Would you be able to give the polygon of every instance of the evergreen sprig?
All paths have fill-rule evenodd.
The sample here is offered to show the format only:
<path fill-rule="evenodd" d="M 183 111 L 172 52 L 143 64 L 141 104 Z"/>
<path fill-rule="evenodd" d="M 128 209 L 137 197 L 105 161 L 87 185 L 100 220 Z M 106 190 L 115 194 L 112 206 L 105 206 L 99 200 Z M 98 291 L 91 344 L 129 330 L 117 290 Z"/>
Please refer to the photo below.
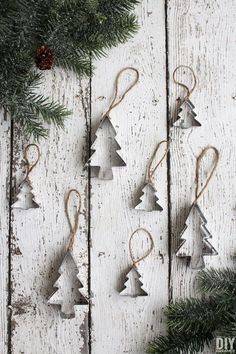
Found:
<path fill-rule="evenodd" d="M 199 288 L 200 292 L 204 293 L 208 293 L 213 297 L 217 297 L 222 294 L 226 294 L 227 296 L 231 296 L 236 297 L 236 272 L 232 271 L 232 269 L 227 268 L 223 270 L 215 269 L 211 268 L 211 269 L 199 273 L 198 277 L 199 281 Z"/>
<path fill-rule="evenodd" d="M 71 113 L 58 103 L 53 103 L 47 98 L 37 94 L 38 85 L 42 80 L 42 75 L 35 67 L 35 51 L 44 44 L 52 50 L 55 64 L 67 70 L 72 70 L 80 76 L 91 76 L 93 59 L 105 55 L 110 48 L 128 40 L 138 30 L 137 18 L 131 12 L 139 1 L 135 0 L 1 0 L 0 27 L 0 107 L 10 114 L 15 121 L 20 124 L 26 134 L 33 135 L 36 139 L 47 135 L 47 130 L 43 125 L 52 123 L 59 127 L 63 127 L 65 118 Z"/>
<path fill-rule="evenodd" d="M 199 272 L 198 278 L 199 288 L 203 295 L 201 299 L 192 298 L 188 299 L 183 299 L 167 306 L 165 312 L 167 319 L 168 332 L 166 336 L 160 336 L 150 343 L 146 351 L 148 354 L 193 354 L 204 350 L 205 345 L 209 347 L 216 335 L 232 337 L 236 337 L 236 272 L 232 269 L 217 270 L 212 268 L 208 270 Z"/>

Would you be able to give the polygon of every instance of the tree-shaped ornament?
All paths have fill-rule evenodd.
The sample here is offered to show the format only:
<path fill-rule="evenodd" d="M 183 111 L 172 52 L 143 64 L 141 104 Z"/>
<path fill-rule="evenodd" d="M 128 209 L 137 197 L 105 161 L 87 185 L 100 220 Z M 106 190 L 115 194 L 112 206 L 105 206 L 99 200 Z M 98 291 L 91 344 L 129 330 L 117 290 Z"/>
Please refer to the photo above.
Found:
<path fill-rule="evenodd" d="M 120 292 L 120 295 L 125 296 L 135 297 L 142 296 L 148 296 L 148 294 L 143 288 L 143 284 L 141 280 L 141 276 L 139 272 L 138 271 L 138 263 L 143 260 L 150 254 L 153 249 L 154 245 L 153 239 L 151 235 L 146 229 L 142 228 L 137 228 L 132 234 L 129 241 L 129 251 L 132 262 L 132 266 L 128 273 L 126 275 L 126 279 L 124 284 Z M 143 256 L 137 259 L 135 259 L 133 255 L 131 245 L 132 247 L 132 242 L 133 236 L 139 231 L 143 231 L 147 234 L 150 241 L 151 242 L 150 247 L 147 253 Z"/>
<path fill-rule="evenodd" d="M 212 237 L 206 226 L 207 221 L 204 216 L 198 205 L 194 204 L 191 209 L 189 214 L 186 220 L 184 228 L 181 235 L 181 240 L 182 242 L 176 254 L 179 257 L 191 257 L 190 262 L 190 267 L 193 269 L 201 269 L 205 267 L 204 256 L 210 256 L 219 254 L 214 248 L 209 241 Z"/>
<path fill-rule="evenodd" d="M 184 129 L 201 126 L 200 122 L 196 119 L 197 114 L 195 113 L 194 108 L 195 108 L 193 104 L 190 100 L 190 97 L 196 87 L 196 77 L 194 72 L 190 67 L 183 65 L 179 65 L 175 70 L 173 74 L 173 78 L 175 83 L 184 88 L 187 92 L 187 93 L 183 100 L 179 99 L 177 100 L 179 104 L 178 111 L 177 119 L 176 120 L 173 124 L 173 126 Z M 184 84 L 176 80 L 176 75 L 177 71 L 181 68 L 189 69 L 191 71 L 193 78 L 193 86 L 191 90 Z"/>
<path fill-rule="evenodd" d="M 99 127 L 96 132 L 96 139 L 93 144 L 91 148 L 93 152 L 92 156 L 90 157 L 89 162 L 92 171 L 92 175 L 102 179 L 108 180 L 113 179 L 113 173 L 112 168 L 126 166 L 126 164 L 116 151 L 121 149 L 119 145 L 115 139 L 116 133 L 110 119 L 107 115 L 102 121 Z"/>
<path fill-rule="evenodd" d="M 153 178 L 154 174 L 158 167 L 166 156 L 169 150 L 169 144 L 168 142 L 164 140 L 159 143 L 156 148 L 150 160 L 147 170 L 145 183 L 142 189 L 142 194 L 139 199 L 138 203 L 135 205 L 135 209 L 140 210 L 144 210 L 149 212 L 152 211 L 162 211 L 163 209 L 158 203 L 157 191 L 154 186 L 153 182 Z M 153 163 L 159 149 L 162 144 L 166 145 L 165 151 L 162 157 L 159 162 L 154 166 L 156 167 L 152 167 Z"/>
<path fill-rule="evenodd" d="M 206 256 L 210 256 L 219 254 L 217 252 L 210 242 L 212 236 L 206 226 L 207 221 L 199 207 L 197 202 L 207 187 L 210 181 L 217 166 L 219 159 L 219 154 L 218 150 L 214 147 L 209 146 L 202 151 L 197 160 L 196 169 L 196 182 L 195 199 L 191 207 L 182 232 L 180 236 L 181 242 L 175 254 L 179 257 L 185 257 L 190 260 L 189 265 L 192 269 L 201 269 L 205 267 L 204 258 Z M 214 152 L 214 164 L 212 169 L 204 185 L 200 191 L 199 189 L 200 183 L 199 179 L 199 175 L 200 165 L 203 158 L 210 149 Z"/>
<path fill-rule="evenodd" d="M 81 282 L 78 277 L 79 271 L 72 255 L 75 238 L 78 229 L 79 221 L 79 217 L 81 209 L 81 198 L 80 194 L 77 190 L 73 189 L 69 191 L 66 199 L 65 206 L 66 213 L 70 229 L 70 237 L 65 256 L 58 271 L 60 275 L 54 285 L 57 290 L 52 294 L 48 301 L 48 303 L 52 305 L 56 305 L 60 306 L 61 317 L 66 319 L 70 319 L 75 317 L 75 311 L 74 307 L 80 305 L 87 305 L 88 303 L 83 290 L 83 286 Z M 72 227 L 71 219 L 69 213 L 69 201 L 70 197 L 73 192 L 78 196 L 79 200 L 79 206 L 76 213 L 75 223 Z"/>
<path fill-rule="evenodd" d="M 16 208 L 26 210 L 35 208 L 39 208 L 39 204 L 35 201 L 35 197 L 33 193 L 33 190 L 29 176 L 34 167 L 36 166 L 38 162 L 40 157 L 40 153 L 39 148 L 38 146 L 34 144 L 30 144 L 25 148 L 24 155 L 24 159 L 26 163 L 26 169 L 27 167 L 26 175 L 23 181 L 18 188 L 17 200 L 13 205 L 12 203 L 12 208 Z M 34 163 L 30 163 L 28 155 L 31 148 L 35 148 L 37 153 L 37 155 L 36 159 Z"/>
<path fill-rule="evenodd" d="M 117 76 L 115 82 L 115 94 L 110 106 L 103 118 L 95 134 L 96 138 L 94 142 L 91 147 L 92 155 L 91 155 L 87 164 L 90 168 L 91 172 L 91 177 L 96 177 L 100 179 L 107 180 L 113 179 L 113 174 L 112 167 L 122 167 L 127 165 L 120 156 L 117 151 L 122 149 L 118 143 L 115 138 L 117 134 L 115 129 L 111 122 L 110 112 L 122 102 L 128 92 L 137 84 L 139 77 L 139 72 L 135 69 L 131 67 L 127 67 L 120 71 Z M 134 71 L 136 76 L 133 82 L 125 91 L 119 98 L 118 95 L 118 91 L 119 81 L 121 74 L 128 70 L 130 71 Z"/>

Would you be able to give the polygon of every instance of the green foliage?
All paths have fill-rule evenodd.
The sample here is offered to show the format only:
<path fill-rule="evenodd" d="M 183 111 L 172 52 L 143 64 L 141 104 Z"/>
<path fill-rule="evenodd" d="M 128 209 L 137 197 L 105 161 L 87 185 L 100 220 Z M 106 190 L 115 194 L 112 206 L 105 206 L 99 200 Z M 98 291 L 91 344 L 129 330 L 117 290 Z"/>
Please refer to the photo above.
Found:
<path fill-rule="evenodd" d="M 191 353 L 192 354 L 197 353 L 203 351 L 205 345 L 210 345 L 213 338 L 212 334 L 208 332 L 196 335 L 192 334 L 191 337 L 186 337 L 186 334 L 178 333 L 176 338 L 176 333 L 171 334 L 170 332 L 168 336 L 159 336 L 156 340 L 151 343 L 145 353 L 152 354 L 162 354 L 166 353 L 171 354 L 187 354 Z"/>
<path fill-rule="evenodd" d="M 135 0 L 1 0 L 0 27 L 0 107 L 9 113 L 13 119 L 21 125 L 25 133 L 32 135 L 37 139 L 48 134 L 43 122 L 55 124 L 59 127 L 63 127 L 64 120 L 70 113 L 62 106 L 36 94 L 36 89 L 43 77 L 35 67 L 35 52 L 38 47 L 46 45 L 52 50 L 55 60 L 55 64 L 67 70 L 72 70 L 80 76 L 90 76 L 92 72 L 92 60 L 106 54 L 110 48 L 126 41 L 137 31 L 138 27 L 136 18 L 131 12 L 139 1 Z"/>
<path fill-rule="evenodd" d="M 236 293 L 236 272 L 232 271 L 232 269 L 227 268 L 223 270 L 220 270 L 211 268 L 211 269 L 199 273 L 198 277 L 199 281 L 199 290 L 203 293 L 208 293 L 213 297 L 219 297 L 219 295 L 224 294 L 228 296 L 233 296 L 235 299 Z"/>
<path fill-rule="evenodd" d="M 227 268 L 222 270 L 210 269 L 205 271 L 201 271 L 198 276 L 199 288 L 203 295 L 201 299 L 197 299 L 193 298 L 181 300 L 173 304 L 168 305 L 165 312 L 167 318 L 168 332 L 166 336 L 158 336 L 148 347 L 146 352 L 150 354 L 193 354 L 204 350 L 204 345 L 209 346 L 216 335 L 221 336 L 236 337 L 236 271 Z"/>

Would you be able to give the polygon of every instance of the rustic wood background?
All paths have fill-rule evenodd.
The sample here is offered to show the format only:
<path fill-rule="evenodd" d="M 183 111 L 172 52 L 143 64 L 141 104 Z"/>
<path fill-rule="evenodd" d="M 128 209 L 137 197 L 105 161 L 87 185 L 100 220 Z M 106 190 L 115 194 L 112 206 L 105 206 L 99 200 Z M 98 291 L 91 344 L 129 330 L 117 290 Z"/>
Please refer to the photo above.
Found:
<path fill-rule="evenodd" d="M 92 79 L 80 81 L 72 74 L 56 69 L 45 73 L 45 82 L 42 90 L 54 99 L 66 104 L 75 114 L 68 120 L 64 131 L 57 131 L 51 126 L 49 139 L 40 143 L 42 157 L 32 174 L 33 187 L 42 208 L 27 211 L 11 210 L 9 206 L 15 197 L 23 172 L 22 155 L 24 146 L 28 143 L 2 114 L 0 126 L 0 307 L 0 353 L 29 354 L 122 354 L 143 354 L 147 344 L 155 335 L 165 332 L 164 306 L 172 299 L 195 294 L 195 272 L 186 267 L 186 262 L 175 258 L 175 250 L 179 240 L 179 233 L 185 221 L 194 192 L 194 170 L 196 158 L 202 148 L 211 143 L 220 150 L 221 158 L 217 173 L 199 204 L 208 221 L 208 227 L 213 236 L 212 243 L 220 255 L 207 259 L 207 266 L 226 266 L 232 263 L 236 225 L 236 192 L 235 187 L 236 165 L 236 143 L 235 139 L 236 119 L 236 44 L 236 0 L 142 0 L 136 11 L 140 22 L 140 31 L 131 41 L 110 51 L 108 56 L 95 63 L 96 69 Z M 90 135 L 93 141 L 95 130 L 112 97 L 114 80 L 119 70 L 126 66 L 135 66 L 140 72 L 140 82 L 128 95 L 123 103 L 112 112 L 112 121 L 117 130 L 117 139 L 122 148 L 121 155 L 127 163 L 127 167 L 114 169 L 114 177 L 112 181 L 89 180 L 88 172 L 83 167 L 89 153 Z M 77 187 L 83 195 L 83 213 L 74 252 L 86 292 L 90 294 L 90 305 L 76 308 L 76 318 L 71 320 L 61 319 L 58 309 L 47 304 L 68 239 L 69 229 L 64 210 L 64 198 L 69 189 Z M 128 251 L 128 237 L 138 227 L 146 227 L 153 235 L 155 248 L 151 255 L 139 265 L 149 297 L 129 298 L 121 297 L 118 292 L 130 263 Z M 198 80 L 198 85 L 192 97 L 202 127 L 185 131 L 171 128 L 171 121 L 175 114 L 176 99 L 185 93 L 173 83 L 172 72 L 179 63 L 189 65 L 195 70 Z M 172 140 L 170 154 L 155 174 L 155 183 L 164 212 L 149 213 L 137 211 L 132 208 L 144 179 L 147 162 L 157 143 L 167 138 Z M 141 234 L 136 251 L 141 253 L 147 246 L 145 238 Z M 184 74 L 182 80 L 189 80 Z"/>

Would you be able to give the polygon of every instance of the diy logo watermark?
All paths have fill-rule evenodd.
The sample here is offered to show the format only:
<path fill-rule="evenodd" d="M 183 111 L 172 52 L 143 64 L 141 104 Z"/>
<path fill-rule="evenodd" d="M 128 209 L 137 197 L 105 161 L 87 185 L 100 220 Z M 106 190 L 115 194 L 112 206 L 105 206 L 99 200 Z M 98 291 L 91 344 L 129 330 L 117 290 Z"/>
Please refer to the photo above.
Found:
<path fill-rule="evenodd" d="M 234 337 L 216 337 L 216 353 L 234 353 L 234 342 L 236 345 L 235 340 L 236 338 Z"/>

